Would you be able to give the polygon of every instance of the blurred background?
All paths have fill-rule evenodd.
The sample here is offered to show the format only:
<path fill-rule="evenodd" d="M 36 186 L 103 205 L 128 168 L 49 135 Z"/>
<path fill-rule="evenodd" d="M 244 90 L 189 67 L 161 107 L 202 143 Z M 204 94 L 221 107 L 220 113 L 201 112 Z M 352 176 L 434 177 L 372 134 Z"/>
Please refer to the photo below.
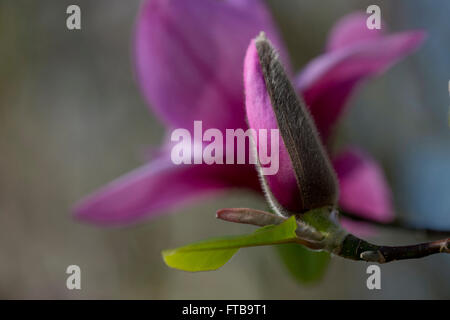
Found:
<path fill-rule="evenodd" d="M 41 298 L 76 299 L 80 298 L 147 299 L 307 299 L 331 298 L 394 299 L 450 299 L 450 256 L 438 255 L 415 261 L 396 262 L 382 266 L 382 290 L 369 291 L 366 287 L 366 264 L 334 258 L 323 280 L 315 285 L 300 285 L 291 279 L 271 246 L 242 250 L 219 271 L 193 274 L 170 269 L 164 265 L 159 251 L 212 236 L 250 232 L 251 227 L 220 222 L 214 218 L 217 208 L 239 206 L 265 208 L 257 195 L 235 192 L 184 208 L 180 212 L 132 226 L 120 228 L 99 228 L 77 222 L 71 217 L 70 208 L 83 196 L 122 174 L 144 163 L 147 146 L 160 144 L 165 129 L 148 109 L 135 80 L 131 50 L 132 31 L 140 2 L 128 0 L 64 1 L 0 0 L 0 298 Z M 396 208 L 400 216 L 418 226 L 450 229 L 450 131 L 448 124 L 450 65 L 450 2 L 445 0 L 360 1 L 266 0 L 288 47 L 293 65 L 298 70 L 322 51 L 329 29 L 340 17 L 354 10 L 365 10 L 370 3 L 381 6 L 382 17 L 393 31 L 422 28 L 430 35 L 421 48 L 381 77 L 373 80 L 355 95 L 337 133 L 338 143 L 353 143 L 362 146 L 380 162 L 393 189 Z M 390 229 L 379 233 L 374 239 L 389 244 L 404 244 L 426 240 L 421 233 L 394 232 Z M 66 27 L 66 9 L 69 4 L 78 4 L 82 11 L 82 31 L 69 31 Z M 72 264 L 80 265 L 82 272 L 82 290 L 66 290 L 66 267 Z"/>

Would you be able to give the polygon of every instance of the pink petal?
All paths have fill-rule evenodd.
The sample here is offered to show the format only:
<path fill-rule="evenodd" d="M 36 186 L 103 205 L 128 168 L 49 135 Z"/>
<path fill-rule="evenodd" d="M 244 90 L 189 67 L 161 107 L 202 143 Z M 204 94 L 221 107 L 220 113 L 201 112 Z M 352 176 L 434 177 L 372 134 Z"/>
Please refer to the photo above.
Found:
<path fill-rule="evenodd" d="M 327 51 L 334 51 L 338 49 L 342 49 L 360 42 L 379 39 L 382 35 L 382 29 L 384 32 L 385 26 L 383 21 L 381 29 L 367 29 L 366 22 L 369 15 L 362 12 L 354 12 L 343 17 L 336 23 L 330 33 L 327 43 Z"/>
<path fill-rule="evenodd" d="M 131 223 L 144 218 L 154 217 L 204 196 L 229 188 L 238 184 L 255 189 L 258 183 L 254 169 L 247 166 L 238 166 L 234 168 L 223 165 L 208 165 L 204 164 L 192 165 L 174 165 L 166 153 L 146 165 L 112 182 L 93 194 L 82 200 L 75 208 L 75 216 L 79 219 L 102 225 L 111 225 Z"/>
<path fill-rule="evenodd" d="M 361 151 L 356 149 L 347 149 L 332 160 L 339 179 L 340 193 L 339 205 L 344 209 L 360 215 L 362 217 L 382 222 L 390 222 L 394 217 L 391 200 L 391 192 L 380 167 L 367 155 Z"/>
<path fill-rule="evenodd" d="M 374 226 L 364 222 L 354 221 L 350 219 L 344 217 L 340 220 L 342 227 L 343 225 L 344 229 L 356 236 L 362 238 L 368 238 L 376 235 L 377 234 L 377 230 Z"/>
<path fill-rule="evenodd" d="M 422 43 L 425 33 L 418 31 L 399 33 L 387 36 L 383 36 L 376 33 L 370 34 L 360 18 L 352 17 L 339 23 L 330 38 L 329 51 L 310 62 L 297 78 L 296 83 L 297 87 L 302 94 L 309 108 L 324 142 L 328 139 L 334 125 L 343 111 L 345 105 L 355 88 L 365 80 L 382 73 L 402 58 L 416 49 Z"/>
<path fill-rule="evenodd" d="M 278 125 L 267 90 L 256 47 L 255 40 L 252 40 L 247 51 L 244 64 L 244 83 L 246 102 L 246 109 L 249 126 L 257 131 L 261 129 L 267 129 L 269 133 L 271 129 L 277 129 Z M 266 175 L 265 177 L 271 191 L 280 204 L 285 208 L 294 211 L 298 210 L 299 200 L 299 192 L 295 175 L 289 155 L 282 138 L 280 135 L 279 144 L 279 171 L 274 175 Z"/>
<path fill-rule="evenodd" d="M 171 127 L 191 128 L 193 120 L 202 120 L 205 128 L 246 128 L 243 101 L 242 72 L 242 63 L 249 41 L 263 30 L 279 43 L 278 36 L 270 16 L 262 2 L 257 0 L 233 1 L 198 0 L 147 0 L 143 5 L 138 18 L 135 41 L 136 64 L 138 79 L 144 94 L 157 114 Z"/>

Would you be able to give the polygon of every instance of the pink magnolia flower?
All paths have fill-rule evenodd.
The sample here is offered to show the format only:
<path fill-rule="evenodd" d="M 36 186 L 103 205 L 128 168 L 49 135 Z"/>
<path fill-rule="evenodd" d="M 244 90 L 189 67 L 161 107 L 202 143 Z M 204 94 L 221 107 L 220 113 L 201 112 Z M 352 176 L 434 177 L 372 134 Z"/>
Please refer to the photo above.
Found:
<path fill-rule="evenodd" d="M 193 120 L 202 120 L 204 130 L 209 128 L 228 129 L 247 128 L 243 78 L 244 56 L 251 40 L 263 30 L 278 50 L 284 63 L 288 67 L 284 48 L 270 15 L 260 0 L 226 0 L 222 1 L 202 0 L 148 0 L 143 4 L 137 21 L 135 41 L 136 68 L 141 89 L 156 115 L 166 124 L 168 132 L 175 128 L 193 129 Z M 112 182 L 80 202 L 74 211 L 77 218 L 99 224 L 122 224 L 156 216 L 204 196 L 234 188 L 243 188 L 261 192 L 254 165 L 227 165 L 211 164 L 174 165 L 170 158 L 170 145 L 166 142 L 148 164 Z M 387 35 L 378 30 L 367 30 L 365 14 L 355 13 L 342 18 L 333 28 L 328 39 L 325 52 L 313 60 L 296 76 L 294 83 L 307 104 L 325 145 L 350 96 L 362 82 L 385 71 L 396 62 L 419 46 L 425 35 L 417 30 Z M 339 205 L 343 208 L 378 221 L 390 221 L 393 217 L 390 191 L 380 168 L 368 154 L 354 146 L 331 156 L 339 181 L 340 192 Z M 279 173 L 271 178 L 271 191 L 288 207 L 295 207 L 296 186 L 292 182 L 292 168 L 283 159 L 288 153 L 281 147 Z M 251 109 L 247 106 L 248 118 L 257 119 Z"/>

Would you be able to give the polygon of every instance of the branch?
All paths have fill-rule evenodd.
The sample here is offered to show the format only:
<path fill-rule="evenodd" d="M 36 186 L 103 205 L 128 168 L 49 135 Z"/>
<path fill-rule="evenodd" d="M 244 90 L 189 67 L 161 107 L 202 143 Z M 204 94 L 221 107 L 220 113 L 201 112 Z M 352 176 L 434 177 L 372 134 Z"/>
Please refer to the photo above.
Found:
<path fill-rule="evenodd" d="M 407 246 L 381 246 L 370 243 L 344 231 L 339 225 L 333 214 L 335 211 L 318 210 L 318 211 L 313 210 L 298 217 L 297 220 L 298 227 L 296 231 L 297 237 L 295 242 L 315 250 L 325 250 L 347 259 L 372 262 L 385 263 L 398 260 L 415 259 L 420 258 L 439 253 L 450 253 L 449 246 L 450 238 Z M 271 224 L 279 224 L 285 220 L 285 217 L 278 216 L 268 212 L 247 208 L 230 208 L 217 211 L 217 218 L 230 222 L 250 224 L 258 226 L 263 226 Z"/>
<path fill-rule="evenodd" d="M 368 223 L 379 227 L 388 228 L 393 228 L 400 229 L 408 231 L 425 233 L 428 236 L 435 236 L 446 237 L 450 236 L 450 230 L 440 230 L 425 228 L 423 228 L 412 226 L 402 220 L 398 218 L 391 222 L 387 223 L 376 221 L 366 218 L 360 216 L 354 213 L 340 209 L 339 214 L 354 221 Z"/>
<path fill-rule="evenodd" d="M 344 240 L 341 245 L 334 253 L 344 258 L 355 260 L 383 263 L 399 260 L 416 259 L 439 253 L 450 253 L 449 246 L 450 238 L 435 241 L 412 245 L 404 246 L 381 246 L 375 245 L 349 234 Z"/>

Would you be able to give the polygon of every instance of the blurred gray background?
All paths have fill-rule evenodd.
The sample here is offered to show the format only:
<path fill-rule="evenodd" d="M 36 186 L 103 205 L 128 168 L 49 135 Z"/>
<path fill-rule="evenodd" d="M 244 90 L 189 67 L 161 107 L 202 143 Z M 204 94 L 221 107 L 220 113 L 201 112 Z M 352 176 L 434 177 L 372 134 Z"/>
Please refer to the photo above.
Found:
<path fill-rule="evenodd" d="M 49 298 L 68 299 L 89 298 L 162 299 L 280 299 L 358 298 L 369 299 L 427 298 L 450 298 L 449 256 L 434 256 L 415 261 L 398 262 L 382 266 L 382 291 L 369 291 L 366 287 L 366 264 L 334 258 L 324 279 L 315 286 L 302 286 L 293 281 L 280 262 L 273 248 L 266 247 L 242 250 L 219 271 L 193 274 L 170 269 L 164 265 L 159 251 L 212 236 L 249 232 L 252 227 L 221 223 L 214 218 L 217 208 L 246 206 L 265 208 L 258 196 L 236 192 L 186 208 L 181 212 L 126 228 L 101 228 L 80 224 L 71 217 L 70 208 L 81 197 L 114 178 L 144 163 L 146 147 L 160 143 L 165 129 L 150 112 L 138 89 L 134 76 L 131 53 L 131 35 L 140 1 L 127 0 L 65 1 L 0 0 L 0 298 Z M 328 31 L 337 19 L 354 10 L 365 10 L 369 4 L 380 4 L 383 18 L 394 31 L 422 28 L 428 31 L 429 37 L 423 47 L 380 78 L 370 81 L 351 101 L 352 106 L 341 123 L 337 137 L 338 144 L 355 143 L 365 148 L 381 162 L 393 189 L 396 208 L 401 216 L 418 225 L 450 230 L 450 131 L 447 118 L 449 101 L 448 84 L 450 77 L 450 2 L 445 0 L 359 1 L 269 0 L 268 4 L 287 44 L 296 71 L 323 50 Z M 391 244 L 403 244 L 425 240 L 422 234 L 384 230 L 373 240 Z M 82 11 L 82 31 L 70 31 L 65 28 L 66 9 L 69 4 L 78 4 Z M 65 270 L 70 263 L 80 265 L 82 272 L 82 290 L 67 291 Z"/>

